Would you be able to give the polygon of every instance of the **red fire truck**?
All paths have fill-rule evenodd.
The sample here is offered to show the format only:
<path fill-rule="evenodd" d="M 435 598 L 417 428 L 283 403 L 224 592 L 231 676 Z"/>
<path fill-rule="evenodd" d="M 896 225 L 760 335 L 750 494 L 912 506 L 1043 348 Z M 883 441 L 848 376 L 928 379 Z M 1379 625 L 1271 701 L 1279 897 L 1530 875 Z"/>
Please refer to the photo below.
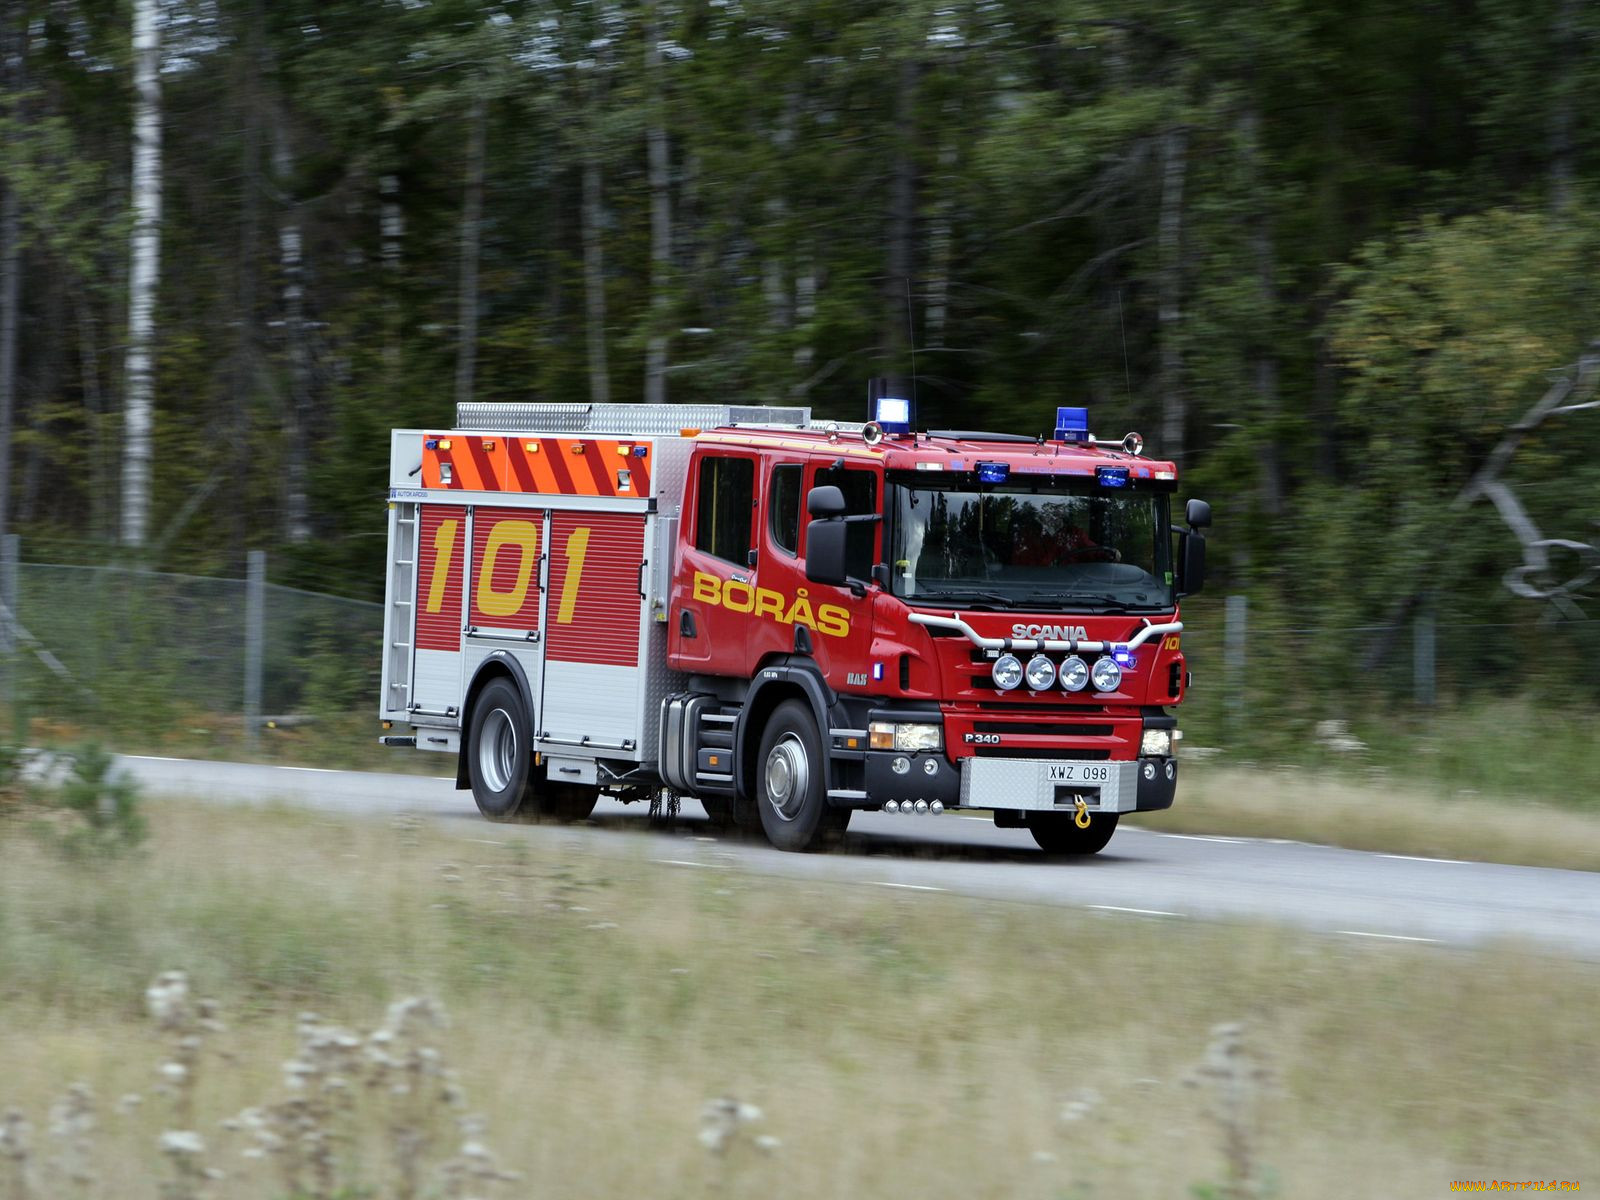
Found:
<path fill-rule="evenodd" d="M 913 432 L 906 401 L 886 395 L 865 425 L 813 422 L 807 408 L 667 405 L 459 404 L 454 428 L 392 432 L 382 718 L 386 743 L 457 754 L 457 781 L 489 819 L 587 817 L 602 791 L 628 802 L 695 797 L 713 819 L 760 827 L 777 847 L 803 851 L 835 839 L 858 809 L 910 814 L 987 809 L 999 826 L 1024 827 L 1051 854 L 1092 854 L 1106 845 L 1122 813 L 1168 808 L 1175 793 L 1176 706 L 1188 685 L 1177 600 L 1202 586 L 1208 505 L 1189 500 L 1182 531 L 1171 526 L 1174 464 L 1145 457 L 1137 434 L 1113 443 L 1092 438 L 1082 409 L 1060 409 L 1054 437 L 963 431 Z"/>

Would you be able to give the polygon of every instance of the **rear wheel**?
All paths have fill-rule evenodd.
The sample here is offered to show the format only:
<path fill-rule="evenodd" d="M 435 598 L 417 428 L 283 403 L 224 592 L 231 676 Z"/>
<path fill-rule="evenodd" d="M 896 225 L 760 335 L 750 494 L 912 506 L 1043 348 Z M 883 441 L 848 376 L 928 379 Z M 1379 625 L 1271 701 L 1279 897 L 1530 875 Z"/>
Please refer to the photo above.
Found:
<path fill-rule="evenodd" d="M 780 703 L 770 716 L 762 737 L 757 761 L 756 804 L 767 839 L 780 849 L 800 851 L 814 850 L 839 837 L 847 826 L 851 810 L 831 808 L 827 802 L 824 761 L 821 740 L 809 707 L 796 699 Z"/>
<path fill-rule="evenodd" d="M 1117 828 L 1118 814 L 1091 814 L 1089 826 L 1080 829 L 1074 822 L 1074 814 L 1051 812 L 1029 812 L 1025 818 L 1027 826 L 1037 844 L 1048 855 L 1077 856 L 1097 853 L 1105 847 Z"/>
<path fill-rule="evenodd" d="M 531 770 L 531 750 L 527 715 L 519 690 L 507 679 L 493 679 L 482 689 L 474 705 L 470 720 L 466 750 L 468 774 L 475 801 L 481 813 L 491 821 L 513 820 L 522 809 Z"/>

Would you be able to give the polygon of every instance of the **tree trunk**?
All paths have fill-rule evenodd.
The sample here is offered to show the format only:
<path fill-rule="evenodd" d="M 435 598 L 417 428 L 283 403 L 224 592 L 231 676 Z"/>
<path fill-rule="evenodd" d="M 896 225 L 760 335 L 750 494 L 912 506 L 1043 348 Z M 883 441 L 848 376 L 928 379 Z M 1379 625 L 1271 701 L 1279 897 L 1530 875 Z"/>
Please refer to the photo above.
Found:
<path fill-rule="evenodd" d="M 399 385 L 401 366 L 402 313 L 400 291 L 403 241 L 406 229 L 404 211 L 399 201 L 400 178 L 393 174 L 382 174 L 379 179 L 380 209 L 381 262 L 384 281 L 382 290 L 385 298 L 383 359 L 387 390 L 392 394 Z"/>
<path fill-rule="evenodd" d="M 959 101 L 951 100 L 945 107 L 938 159 L 939 168 L 938 197 L 931 216 L 929 230 L 929 265 L 925 314 L 925 340 L 929 348 L 943 348 L 945 342 L 953 240 L 952 232 L 957 154 L 955 136 L 955 126 L 959 111 Z"/>
<path fill-rule="evenodd" d="M 667 399 L 668 338 L 667 322 L 671 307 L 670 286 L 672 244 L 669 147 L 665 123 L 665 102 L 660 49 L 659 4 L 652 6 L 646 33 L 645 62 L 650 114 L 647 130 L 648 178 L 651 197 L 651 281 L 650 334 L 647 345 L 645 373 L 645 399 L 647 403 L 665 403 Z"/>
<path fill-rule="evenodd" d="M 1187 402 L 1183 376 L 1184 367 L 1181 343 L 1183 197 L 1186 178 L 1187 129 L 1176 125 L 1163 133 L 1161 149 L 1162 179 L 1158 233 L 1157 315 L 1160 338 L 1160 360 L 1162 435 L 1161 456 L 1178 461 L 1184 458 L 1187 420 Z"/>
<path fill-rule="evenodd" d="M 1255 208 L 1250 219 L 1249 241 L 1256 279 L 1258 312 L 1250 332 L 1250 371 L 1256 395 L 1259 427 L 1265 438 L 1258 443 L 1259 490 L 1263 512 L 1274 518 L 1282 514 L 1285 488 L 1280 448 L 1278 444 L 1280 407 L 1279 364 L 1274 351 L 1273 331 L 1278 302 L 1275 250 L 1267 203 L 1263 202 L 1267 186 L 1262 167 L 1259 113 L 1253 102 L 1246 105 L 1239 119 L 1245 190 Z"/>
<path fill-rule="evenodd" d="M 290 392 L 284 413 L 285 445 L 285 537 L 291 543 L 302 543 L 310 539 L 307 461 L 310 455 L 311 371 L 305 316 L 303 241 L 298 202 L 293 193 L 294 161 L 286 113 L 280 105 L 275 123 L 273 163 L 279 189 L 286 195 L 285 208 L 279 220 L 279 254 L 282 279 L 282 305 Z"/>
<path fill-rule="evenodd" d="M 19 319 L 21 263 L 20 244 L 20 201 L 16 188 L 7 182 L 3 198 L 0 202 L 0 534 L 9 532 L 11 479 L 11 457 L 16 380 L 17 344 Z"/>
<path fill-rule="evenodd" d="M 115 537 L 114 521 L 109 507 L 112 491 L 112 469 L 106 445 L 105 406 L 101 385 L 98 344 L 93 313 L 84 287 L 76 286 L 72 289 L 76 316 L 82 392 L 85 409 L 85 423 L 89 433 L 90 530 L 92 538 Z"/>
<path fill-rule="evenodd" d="M 1556 60 L 1549 116 L 1550 198 L 1552 210 L 1558 214 L 1568 211 L 1572 205 L 1575 168 L 1574 101 L 1578 87 L 1579 53 L 1580 44 L 1577 34 L 1577 21 L 1581 0 L 1561 0 L 1552 31 Z"/>
<path fill-rule="evenodd" d="M 592 148 L 585 151 L 582 169 L 582 195 L 581 215 L 587 334 L 591 403 L 606 404 L 610 399 L 606 343 L 606 300 L 604 288 L 604 268 L 601 235 L 602 205 L 602 176 L 597 151 Z"/>
<path fill-rule="evenodd" d="M 160 0 L 134 0 L 133 31 L 135 102 L 131 191 L 132 227 L 125 385 L 122 508 L 122 541 L 130 547 L 143 547 L 147 537 L 151 489 L 150 467 L 154 398 L 154 365 L 155 309 L 159 279 L 162 200 L 160 56 Z"/>
<path fill-rule="evenodd" d="M 471 111 L 467 159 L 467 174 L 460 230 L 459 337 L 455 395 L 457 404 L 468 402 L 473 398 L 477 341 L 478 337 L 479 277 L 486 150 L 486 104 L 481 96 L 474 100 Z"/>
<path fill-rule="evenodd" d="M 899 373 L 911 345 L 907 335 L 912 321 L 909 307 L 913 286 L 915 249 L 916 167 L 913 152 L 916 137 L 915 108 L 921 64 L 909 55 L 901 64 L 897 91 L 895 125 L 895 158 L 889 186 L 889 218 L 887 236 L 887 271 L 883 289 L 882 346 L 884 374 Z"/>
<path fill-rule="evenodd" d="M 0 535 L 9 532 L 9 505 L 11 489 L 11 455 L 17 371 L 17 344 L 20 320 L 21 286 L 21 201 L 14 179 L 7 174 L 0 182 L 4 190 L 0 200 Z M 26 31 L 12 15 L 0 31 L 0 79 L 14 96 L 25 87 Z"/>

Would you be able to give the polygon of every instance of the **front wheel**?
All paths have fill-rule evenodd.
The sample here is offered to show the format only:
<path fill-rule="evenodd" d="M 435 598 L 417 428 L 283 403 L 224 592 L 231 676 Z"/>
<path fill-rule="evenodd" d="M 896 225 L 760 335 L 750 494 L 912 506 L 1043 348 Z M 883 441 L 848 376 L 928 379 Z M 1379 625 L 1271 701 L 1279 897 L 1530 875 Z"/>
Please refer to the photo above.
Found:
<path fill-rule="evenodd" d="M 756 802 L 764 832 L 773 845 L 783 850 L 804 851 L 817 849 L 840 836 L 849 820 L 850 809 L 833 809 L 827 804 L 825 769 L 821 740 L 809 707 L 800 701 L 790 700 L 776 706 L 763 732 L 757 761 Z"/>
<path fill-rule="evenodd" d="M 1053 812 L 1029 812 L 1026 817 L 1026 824 L 1035 841 L 1044 852 L 1051 855 L 1078 856 L 1096 854 L 1106 846 L 1117 828 L 1118 814 L 1091 814 L 1089 826 L 1080 829 L 1074 822 L 1074 814 Z"/>

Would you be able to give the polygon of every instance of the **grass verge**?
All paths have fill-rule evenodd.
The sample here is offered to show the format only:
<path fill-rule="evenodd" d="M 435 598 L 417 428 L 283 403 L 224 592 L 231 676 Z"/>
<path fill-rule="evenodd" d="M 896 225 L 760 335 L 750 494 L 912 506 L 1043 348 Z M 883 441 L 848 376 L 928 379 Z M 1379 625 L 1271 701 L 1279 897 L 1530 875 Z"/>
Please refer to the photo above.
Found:
<path fill-rule="evenodd" d="M 1299 769 L 1185 763 L 1174 808 L 1133 818 L 1141 826 L 1172 832 L 1289 839 L 1379 852 L 1600 871 L 1600 815 L 1532 802 L 1497 803 L 1478 796 L 1451 795 L 1445 788 L 1424 783 L 1401 783 L 1379 772 L 1360 779 Z"/>
<path fill-rule="evenodd" d="M 89 1083 L 102 1109 L 85 1195 L 142 1198 L 159 1194 L 161 1114 L 153 1102 L 113 1117 L 109 1099 L 149 1088 L 166 1050 L 139 1009 L 155 974 L 177 966 L 219 1003 L 230 1030 L 214 1037 L 232 1058 L 200 1073 L 193 1098 L 210 1166 L 229 1172 L 217 1195 L 282 1196 L 271 1175 L 253 1176 L 219 1121 L 281 1090 L 280 1064 L 295 1051 L 295 1013 L 369 1027 L 397 995 L 435 995 L 455 1018 L 439 1041 L 502 1163 L 525 1177 L 516 1194 L 1011 1197 L 1180 1196 L 1226 1175 L 1224 1112 L 1210 1090 L 1183 1086 L 1221 1022 L 1243 1022 L 1249 1055 L 1267 1069 L 1241 1119 L 1262 1175 L 1293 1197 L 1444 1194 L 1453 1178 L 1580 1178 L 1593 1173 L 1600 1100 L 1600 1046 L 1592 1035 L 1600 971 L 1504 949 L 1473 954 L 1338 942 L 1264 928 L 1177 924 L 860 887 L 811 885 L 585 851 L 558 831 L 436 830 L 405 822 L 348 822 L 299 813 L 150 804 L 151 840 L 139 855 L 77 867 L 43 854 L 14 821 L 0 830 L 0 1108 L 15 1104 L 43 1129 L 45 1109 L 77 1079 Z M 775 1152 L 739 1162 L 709 1154 L 696 1137 L 703 1103 L 720 1095 L 761 1106 Z M 376 1126 L 352 1137 L 351 1148 L 383 1141 Z M 370 1164 L 361 1180 L 382 1189 L 382 1164 Z"/>

